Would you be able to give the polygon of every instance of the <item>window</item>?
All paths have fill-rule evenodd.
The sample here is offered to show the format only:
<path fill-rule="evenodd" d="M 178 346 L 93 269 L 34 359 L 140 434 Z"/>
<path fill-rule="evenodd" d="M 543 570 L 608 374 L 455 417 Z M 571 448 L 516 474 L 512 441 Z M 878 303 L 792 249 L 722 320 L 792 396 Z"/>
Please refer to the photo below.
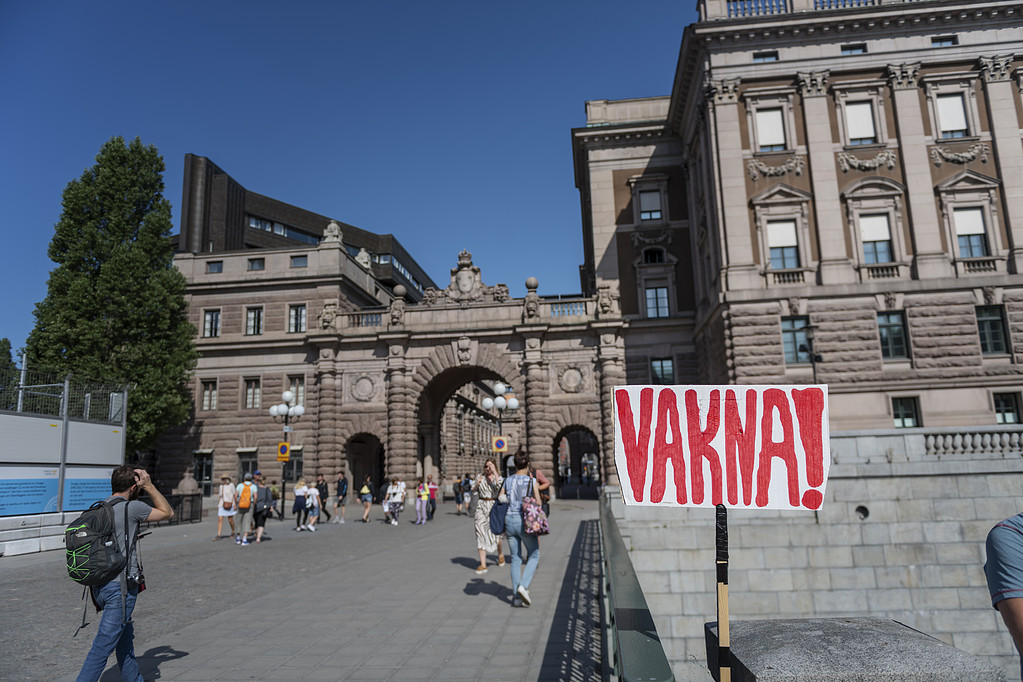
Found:
<path fill-rule="evenodd" d="M 649 318 L 664 318 L 669 316 L 668 291 L 668 287 L 650 287 L 645 290 L 646 300 L 646 316 Z"/>
<path fill-rule="evenodd" d="M 651 359 L 651 383 L 659 385 L 670 385 L 674 384 L 673 362 L 671 358 L 664 358 L 660 359 Z"/>
<path fill-rule="evenodd" d="M 283 481 L 294 482 L 303 476 L 303 454 L 302 447 L 292 446 L 289 461 L 283 465 Z"/>
<path fill-rule="evenodd" d="M 203 380 L 201 383 L 201 410 L 213 411 L 217 409 L 217 380 Z"/>
<path fill-rule="evenodd" d="M 953 210 L 953 220 L 956 232 L 959 250 L 959 257 L 964 258 L 972 258 L 985 257 L 989 255 L 983 211 L 981 208 L 958 208 Z"/>
<path fill-rule="evenodd" d="M 948 36 L 937 36 L 931 38 L 931 43 L 933 47 L 941 47 L 958 45 L 958 37 L 955 35 L 950 35 Z"/>
<path fill-rule="evenodd" d="M 665 262 L 665 254 L 663 248 L 651 248 L 645 249 L 643 253 L 643 260 L 644 264 L 657 264 Z"/>
<path fill-rule="evenodd" d="M 892 399 L 892 409 L 894 421 L 895 428 L 909 428 L 921 426 L 919 403 L 917 397 L 896 397 Z"/>
<path fill-rule="evenodd" d="M 1020 415 L 1018 394 L 1014 393 L 997 393 L 993 395 L 996 420 L 997 424 L 1016 424 L 1020 422 Z"/>
<path fill-rule="evenodd" d="M 304 377 L 305 376 L 298 375 L 294 376 L 289 376 L 289 389 L 294 395 L 294 405 L 304 405 L 305 388 Z"/>
<path fill-rule="evenodd" d="M 293 305 L 289 307 L 289 322 L 288 331 L 292 333 L 300 333 L 306 331 L 306 307 L 303 303 L 299 305 Z"/>
<path fill-rule="evenodd" d="M 660 220 L 662 216 L 661 211 L 660 191 L 639 191 L 640 211 L 640 218 L 642 221 L 651 220 Z"/>
<path fill-rule="evenodd" d="M 206 272 L 209 274 L 223 273 L 223 261 L 206 261 Z"/>
<path fill-rule="evenodd" d="M 842 55 L 855 55 L 867 53 L 867 49 L 866 44 L 860 43 L 856 44 L 849 44 L 840 46 L 840 51 Z"/>
<path fill-rule="evenodd" d="M 783 347 L 786 364 L 810 363 L 810 354 L 805 350 L 800 350 L 801 347 L 808 348 L 806 333 L 808 322 L 808 317 L 786 317 L 781 320 Z"/>
<path fill-rule="evenodd" d="M 253 271 L 261 271 L 265 269 L 265 258 L 250 258 L 248 261 L 248 270 Z"/>
<path fill-rule="evenodd" d="M 307 267 L 308 263 L 308 255 L 292 255 L 290 261 L 291 263 L 290 268 L 303 268 Z"/>
<path fill-rule="evenodd" d="M 979 336 L 982 354 L 988 355 L 993 354 L 1003 354 L 1007 352 L 1004 319 L 1001 306 L 977 306 L 976 313 Z"/>
<path fill-rule="evenodd" d="M 863 244 L 864 264 L 874 264 L 889 263 L 893 262 L 891 241 L 888 214 L 867 214 L 859 216 L 859 226 Z"/>
<path fill-rule="evenodd" d="M 877 143 L 878 139 L 874 122 L 873 106 L 871 101 L 857 101 L 845 103 L 845 113 L 849 146 L 873 144 Z"/>
<path fill-rule="evenodd" d="M 961 93 L 939 95 L 935 98 L 940 139 L 950 139 L 966 137 L 969 133 L 963 97 Z"/>
<path fill-rule="evenodd" d="M 796 222 L 792 220 L 776 220 L 767 222 L 767 228 L 770 264 L 772 270 L 792 269 L 800 267 L 796 229 Z"/>
<path fill-rule="evenodd" d="M 206 310 L 204 314 L 203 337 L 219 337 L 220 310 Z"/>
<path fill-rule="evenodd" d="M 246 335 L 261 335 L 263 331 L 263 307 L 252 307 L 246 309 Z"/>
<path fill-rule="evenodd" d="M 763 52 L 757 52 L 753 53 L 753 62 L 758 63 L 775 62 L 779 60 L 779 56 L 777 51 L 765 51 Z"/>
<path fill-rule="evenodd" d="M 259 378 L 247 378 L 245 381 L 245 409 L 258 409 L 261 405 L 261 382 Z"/>
<path fill-rule="evenodd" d="M 766 108 L 755 111 L 755 123 L 757 136 L 758 150 L 762 152 L 781 151 L 787 149 L 783 113 L 782 108 Z"/>
<path fill-rule="evenodd" d="M 900 312 L 878 313 L 878 325 L 882 357 L 886 359 L 907 358 L 907 338 L 904 315 Z"/>
<path fill-rule="evenodd" d="M 258 456 L 254 449 L 247 449 L 243 451 L 237 451 L 240 467 L 240 476 L 243 480 L 246 474 L 253 474 L 258 468 Z"/>

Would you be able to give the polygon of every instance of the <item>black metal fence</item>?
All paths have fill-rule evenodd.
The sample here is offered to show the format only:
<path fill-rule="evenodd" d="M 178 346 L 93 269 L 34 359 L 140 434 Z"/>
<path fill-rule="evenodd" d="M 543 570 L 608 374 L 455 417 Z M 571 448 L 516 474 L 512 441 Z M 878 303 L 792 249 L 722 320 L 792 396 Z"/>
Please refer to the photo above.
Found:
<path fill-rule="evenodd" d="M 199 523 L 202 518 L 202 502 L 203 498 L 201 492 L 182 494 L 167 494 L 166 498 L 174 512 L 174 516 L 169 520 L 147 524 L 152 526 L 169 525 L 174 525 L 182 523 Z M 152 505 L 152 501 L 146 496 L 141 497 L 148 504 Z"/>

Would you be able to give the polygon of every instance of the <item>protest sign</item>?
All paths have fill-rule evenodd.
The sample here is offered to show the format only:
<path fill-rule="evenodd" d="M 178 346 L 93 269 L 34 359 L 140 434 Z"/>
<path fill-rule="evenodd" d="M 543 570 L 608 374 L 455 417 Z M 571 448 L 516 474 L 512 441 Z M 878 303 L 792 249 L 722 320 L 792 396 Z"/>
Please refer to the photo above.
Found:
<path fill-rule="evenodd" d="M 711 507 L 721 504 L 731 508 L 817 510 L 822 506 L 830 464 L 827 385 L 727 386 L 622 386 L 614 388 L 615 440 L 615 461 L 625 502 L 629 505 Z"/>

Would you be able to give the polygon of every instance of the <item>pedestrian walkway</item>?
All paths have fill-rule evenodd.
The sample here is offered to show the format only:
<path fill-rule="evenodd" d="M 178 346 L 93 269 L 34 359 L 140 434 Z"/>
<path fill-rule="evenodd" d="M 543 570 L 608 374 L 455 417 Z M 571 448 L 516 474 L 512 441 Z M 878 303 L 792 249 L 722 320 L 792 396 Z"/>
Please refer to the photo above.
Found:
<path fill-rule="evenodd" d="M 424 527 L 413 525 L 407 513 L 397 528 L 381 524 L 379 506 L 373 508 L 374 523 L 359 524 L 357 507 L 350 506 L 348 524 L 323 526 L 314 534 L 293 532 L 288 524 L 270 523 L 273 541 L 241 548 L 226 540 L 208 545 L 229 546 L 227 556 L 248 569 L 237 574 L 252 585 L 252 593 L 209 616 L 173 631 L 159 632 L 160 617 L 142 594 L 135 618 L 139 623 L 136 650 L 145 679 L 176 680 L 489 680 L 598 680 L 602 679 L 599 546 L 595 500 L 555 500 L 550 535 L 541 539 L 541 562 L 530 591 L 534 604 L 529 608 L 512 608 L 509 568 L 492 565 L 484 576 L 474 574 L 477 561 L 471 518 L 454 515 L 451 505 L 442 505 L 434 521 Z M 291 569 L 274 575 L 259 575 L 260 554 L 287 553 Z M 112 656 L 103 680 L 119 680 Z M 158 573 L 151 557 L 146 573 Z M 187 595 L 181 595 L 180 608 L 188 608 Z M 227 562 L 219 570 L 232 571 Z"/>

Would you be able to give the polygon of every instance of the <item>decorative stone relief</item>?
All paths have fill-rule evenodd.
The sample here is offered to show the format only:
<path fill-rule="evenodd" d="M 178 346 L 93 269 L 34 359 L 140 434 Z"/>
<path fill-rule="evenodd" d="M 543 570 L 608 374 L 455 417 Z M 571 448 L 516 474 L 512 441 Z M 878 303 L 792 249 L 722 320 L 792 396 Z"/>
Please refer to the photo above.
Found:
<path fill-rule="evenodd" d="M 755 181 L 759 179 L 760 175 L 767 177 L 776 177 L 792 172 L 798 176 L 802 174 L 805 164 L 802 158 L 798 157 L 792 157 L 782 164 L 777 166 L 769 166 L 759 159 L 751 159 L 747 164 L 747 169 L 751 180 Z"/>
<path fill-rule="evenodd" d="M 982 288 L 983 297 L 986 305 L 991 306 L 996 304 L 997 295 L 997 291 L 995 287 L 991 286 L 986 286 Z"/>
<path fill-rule="evenodd" d="M 472 302 L 480 302 L 491 301 L 502 302 L 507 300 L 509 296 L 508 287 L 503 284 L 488 286 L 483 284 L 480 269 L 472 264 L 471 252 L 464 250 L 459 253 L 457 267 L 451 269 L 451 278 L 449 286 L 442 290 L 437 290 L 433 287 L 427 288 L 419 304 L 424 306 L 439 305 L 455 303 L 465 308 Z"/>
<path fill-rule="evenodd" d="M 540 300 L 538 294 L 534 291 L 529 291 L 526 295 L 524 301 L 525 319 L 532 320 L 539 318 L 539 310 Z"/>
<path fill-rule="evenodd" d="M 616 341 L 616 334 L 606 333 L 601 335 L 601 345 L 614 345 Z"/>
<path fill-rule="evenodd" d="M 941 146 L 932 147 L 930 153 L 933 161 L 936 166 L 941 166 L 942 162 L 949 162 L 961 164 L 965 164 L 973 161 L 979 158 L 982 163 L 987 163 L 988 157 L 990 150 L 986 144 L 982 143 L 978 143 L 973 145 L 963 152 L 954 153 Z"/>
<path fill-rule="evenodd" d="M 885 306 L 887 310 L 891 310 L 895 308 L 897 304 L 897 295 L 893 292 L 884 292 L 884 298 Z"/>
<path fill-rule="evenodd" d="M 787 300 L 789 311 L 789 315 L 799 315 L 800 311 L 801 299 L 798 297 L 792 297 Z"/>
<path fill-rule="evenodd" d="M 351 397 L 360 402 L 367 402 L 371 400 L 376 392 L 376 386 L 372 378 L 366 375 L 362 375 L 353 381 L 351 385 L 350 392 Z"/>
<path fill-rule="evenodd" d="M 889 83 L 892 88 L 897 90 L 904 89 L 915 89 L 918 85 L 920 62 L 913 63 L 888 64 L 888 75 Z"/>
<path fill-rule="evenodd" d="M 403 322 L 403 318 L 406 307 L 405 301 L 401 298 L 395 298 L 390 305 L 389 311 L 390 325 L 393 326 L 400 326 Z"/>
<path fill-rule="evenodd" d="M 829 71 L 826 70 L 817 72 L 797 72 L 798 83 L 801 94 L 803 98 L 823 96 L 826 95 Z"/>
<path fill-rule="evenodd" d="M 338 304 L 335 302 L 329 302 L 324 304 L 319 317 L 321 329 L 328 329 L 333 327 L 336 320 Z"/>
<path fill-rule="evenodd" d="M 666 230 L 659 230 L 655 231 L 638 231 L 630 233 L 633 247 L 638 247 L 654 245 L 668 245 L 672 243 L 672 237 L 670 232 Z"/>
<path fill-rule="evenodd" d="M 331 220 L 325 228 L 322 243 L 342 243 L 342 234 L 340 226 L 336 221 Z"/>
<path fill-rule="evenodd" d="M 598 313 L 600 317 L 612 315 L 615 311 L 615 300 L 611 293 L 611 289 L 610 285 L 602 285 L 598 287 L 598 300 L 597 298 Z"/>
<path fill-rule="evenodd" d="M 472 364 L 477 353 L 478 342 L 466 336 L 462 336 L 453 342 L 455 349 L 457 359 L 460 365 L 465 365 Z"/>
<path fill-rule="evenodd" d="M 558 384 L 562 391 L 569 393 L 577 393 L 583 390 L 586 386 L 586 376 L 582 370 L 576 366 L 563 366 L 558 369 L 557 378 Z"/>
<path fill-rule="evenodd" d="M 989 83 L 993 82 L 1010 80 L 1010 73 L 1014 55 L 1010 54 L 990 57 L 979 57 L 982 76 L 985 82 Z"/>
<path fill-rule="evenodd" d="M 535 337 L 531 337 L 526 339 L 526 348 L 533 350 L 540 348 L 540 339 Z"/>
<path fill-rule="evenodd" d="M 894 169 L 897 162 L 897 155 L 895 151 L 890 149 L 881 151 L 871 159 L 861 159 L 849 153 L 842 152 L 837 155 L 839 166 L 843 172 L 847 172 L 851 169 L 856 170 L 874 170 L 882 166 L 886 166 L 889 170 Z"/>
<path fill-rule="evenodd" d="M 327 348 L 321 348 L 319 355 L 320 359 L 327 360 L 332 359 L 333 351 Z"/>
<path fill-rule="evenodd" d="M 355 258 L 356 262 L 362 267 L 368 271 L 371 267 L 371 258 L 369 253 L 365 248 L 361 248 Z"/>
<path fill-rule="evenodd" d="M 715 104 L 733 103 L 737 102 L 738 88 L 740 82 L 740 78 L 728 78 L 719 80 L 707 79 L 705 91 L 707 98 L 712 100 Z"/>

